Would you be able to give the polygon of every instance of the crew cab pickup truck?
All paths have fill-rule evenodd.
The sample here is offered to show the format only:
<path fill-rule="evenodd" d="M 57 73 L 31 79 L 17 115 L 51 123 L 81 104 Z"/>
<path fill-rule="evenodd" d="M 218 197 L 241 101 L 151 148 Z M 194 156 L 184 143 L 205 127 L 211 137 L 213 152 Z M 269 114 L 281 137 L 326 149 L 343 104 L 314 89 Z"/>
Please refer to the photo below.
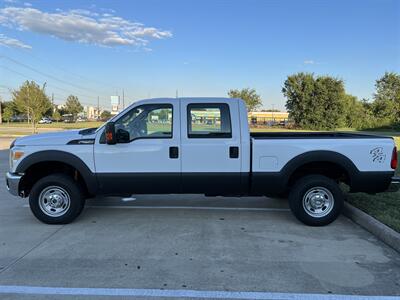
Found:
<path fill-rule="evenodd" d="M 343 206 L 344 196 L 339 184 L 343 183 L 349 186 L 350 192 L 360 192 L 375 193 L 398 189 L 400 180 L 393 175 L 397 165 L 397 152 L 393 139 L 389 137 L 340 132 L 250 133 L 245 103 L 240 99 L 216 98 L 159 98 L 139 101 L 133 104 L 99 128 L 40 134 L 19 138 L 12 143 L 10 151 L 10 170 L 6 176 L 7 187 L 13 195 L 28 197 L 31 210 L 38 219 L 46 223 L 69 223 L 81 213 L 87 198 L 99 195 L 129 196 L 133 194 L 168 194 L 199 193 L 211 196 L 288 196 L 290 208 L 296 217 L 305 224 L 317 226 L 328 224 L 337 218 Z"/>

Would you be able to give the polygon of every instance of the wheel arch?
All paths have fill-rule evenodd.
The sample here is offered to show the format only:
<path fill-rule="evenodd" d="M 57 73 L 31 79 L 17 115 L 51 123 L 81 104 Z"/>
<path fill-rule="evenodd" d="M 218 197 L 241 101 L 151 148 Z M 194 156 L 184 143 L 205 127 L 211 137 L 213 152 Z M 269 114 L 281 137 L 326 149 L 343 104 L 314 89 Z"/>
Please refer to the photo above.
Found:
<path fill-rule="evenodd" d="M 46 150 L 33 153 L 24 158 L 18 165 L 16 169 L 16 173 L 23 173 L 29 176 L 29 171 L 34 169 L 38 170 L 42 170 L 43 167 L 49 171 L 45 175 L 58 172 L 56 170 L 62 169 L 75 170 L 80 177 L 88 194 L 93 196 L 96 192 L 98 187 L 96 176 L 80 158 L 73 154 L 64 151 L 54 150 Z M 54 170 L 55 172 L 51 171 L 49 170 Z"/>
<path fill-rule="evenodd" d="M 359 172 L 357 168 L 351 160 L 343 154 L 332 151 L 318 150 L 316 151 L 312 151 L 301 154 L 291 159 L 282 169 L 283 178 L 286 180 L 285 185 L 289 186 L 293 184 L 295 180 L 302 176 L 313 174 L 318 174 L 333 178 L 343 176 L 342 180 L 351 187 L 351 182 L 355 175 Z"/>

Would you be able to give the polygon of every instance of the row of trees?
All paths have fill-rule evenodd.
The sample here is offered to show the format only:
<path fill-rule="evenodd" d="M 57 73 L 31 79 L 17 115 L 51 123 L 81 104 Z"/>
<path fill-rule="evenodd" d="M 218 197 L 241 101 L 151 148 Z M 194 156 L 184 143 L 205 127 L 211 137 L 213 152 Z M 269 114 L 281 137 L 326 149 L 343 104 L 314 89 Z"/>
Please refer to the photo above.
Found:
<path fill-rule="evenodd" d="M 346 92 L 343 80 L 330 76 L 316 76 L 312 73 L 304 73 L 302 72 L 288 76 L 283 85 L 282 92 L 286 99 L 286 108 L 289 113 L 290 119 L 294 122 L 295 126 L 306 129 L 321 130 L 325 129 L 328 130 L 345 127 L 359 129 L 383 127 L 396 127 L 400 126 L 400 75 L 392 72 L 386 72 L 381 78 L 377 80 L 375 85 L 376 91 L 373 97 L 372 101 L 365 99 L 360 100 L 356 97 Z M 227 92 L 230 98 L 241 98 L 245 101 L 249 111 L 253 111 L 261 107 L 262 102 L 261 98 L 254 89 L 247 88 L 240 90 L 231 90 Z"/>
<path fill-rule="evenodd" d="M 36 127 L 39 120 L 44 116 L 50 116 L 57 121 L 61 120 L 61 116 L 64 114 L 72 114 L 74 117 L 83 111 L 83 107 L 79 101 L 78 97 L 71 95 L 66 100 L 65 108 L 60 110 L 52 104 L 48 96 L 46 95 L 45 90 L 46 85 L 40 86 L 33 81 L 27 81 L 22 84 L 22 86 L 17 90 L 12 91 L 12 101 L 3 103 L 3 108 L 2 116 L 4 121 L 10 121 L 14 116 L 22 114 L 27 116 L 28 121 L 32 123 L 33 132 L 36 132 Z"/>
<path fill-rule="evenodd" d="M 320 130 L 346 127 L 359 129 L 391 126 L 400 127 L 400 75 L 396 73 L 386 72 L 375 84 L 376 91 L 372 101 L 364 99 L 360 100 L 354 96 L 346 93 L 343 80 L 329 76 L 317 76 L 312 73 L 306 73 L 302 72 L 288 76 L 284 83 L 282 91 L 287 100 L 285 105 L 291 119 L 299 128 Z M 19 114 L 25 114 L 32 123 L 33 132 L 36 132 L 37 122 L 44 116 L 50 116 L 58 122 L 63 114 L 71 114 L 75 116 L 83 111 L 83 107 L 79 101 L 78 97 L 72 95 L 68 96 L 64 109 L 60 110 L 54 107 L 45 92 L 45 85 L 40 86 L 33 81 L 25 81 L 19 89 L 12 92 L 12 101 L 3 104 L 3 119 L 6 121 Z M 245 101 L 249 111 L 253 111 L 261 107 L 262 101 L 260 96 L 255 89 L 246 88 L 241 90 L 234 89 L 227 92 L 230 98 L 241 98 Z"/>
<path fill-rule="evenodd" d="M 287 98 L 286 107 L 291 119 L 301 128 L 314 129 L 333 129 L 342 127 L 346 127 L 360 129 L 392 126 L 393 127 L 400 125 L 400 75 L 395 73 L 386 72 L 381 78 L 377 80 L 375 86 L 376 90 L 371 101 L 364 99 L 360 100 L 356 97 L 346 93 L 343 80 L 334 77 L 326 76 L 316 76 L 310 73 L 299 73 L 289 76 L 284 83 L 282 90 L 283 94 Z"/>

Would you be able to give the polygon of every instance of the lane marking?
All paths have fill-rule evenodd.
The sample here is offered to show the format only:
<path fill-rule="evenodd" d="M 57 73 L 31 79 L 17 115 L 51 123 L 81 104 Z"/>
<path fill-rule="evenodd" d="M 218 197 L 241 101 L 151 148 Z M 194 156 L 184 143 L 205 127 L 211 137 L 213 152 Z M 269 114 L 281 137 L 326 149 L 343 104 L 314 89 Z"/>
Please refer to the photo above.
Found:
<path fill-rule="evenodd" d="M 87 205 L 84 207 L 89 208 L 114 209 L 177 209 L 200 210 L 217 210 L 240 211 L 258 211 L 281 212 L 288 212 L 291 210 L 287 208 L 256 208 L 234 207 L 208 207 L 186 206 L 123 206 L 109 205 L 111 206 L 105 205 Z M 22 206 L 28 208 L 29 208 L 29 203 Z"/>
<path fill-rule="evenodd" d="M 390 300 L 399 299 L 399 297 L 393 296 L 369 296 L 347 295 L 321 294 L 282 293 L 274 292 L 253 292 L 231 291 L 211 291 L 189 290 L 173 290 L 151 289 L 106 288 L 74 288 L 52 287 L 28 286 L 18 286 L 0 285 L 0 294 L 13 294 L 58 295 L 91 296 L 109 296 L 132 297 L 163 297 L 186 298 L 217 299 L 242 299 L 246 300 L 250 299 L 267 300 L 343 300 L 347 299 L 358 300 Z"/>

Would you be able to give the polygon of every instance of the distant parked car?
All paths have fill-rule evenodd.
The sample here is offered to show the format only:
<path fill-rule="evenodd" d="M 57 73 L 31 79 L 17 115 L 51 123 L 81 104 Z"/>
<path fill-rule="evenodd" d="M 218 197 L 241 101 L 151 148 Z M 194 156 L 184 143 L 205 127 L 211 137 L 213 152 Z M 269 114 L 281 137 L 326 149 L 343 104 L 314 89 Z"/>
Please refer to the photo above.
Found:
<path fill-rule="evenodd" d="M 42 124 L 51 124 L 52 122 L 52 120 L 51 119 L 47 117 L 44 117 L 37 123 Z"/>
<path fill-rule="evenodd" d="M 73 115 L 71 114 L 64 114 L 63 116 L 62 114 L 62 119 L 64 123 L 75 123 L 75 119 Z"/>
<path fill-rule="evenodd" d="M 11 117 L 11 122 L 26 122 L 28 119 L 26 115 L 19 115 Z"/>
<path fill-rule="evenodd" d="M 86 122 L 87 120 L 87 118 L 83 117 L 78 117 L 76 121 L 77 122 Z"/>

